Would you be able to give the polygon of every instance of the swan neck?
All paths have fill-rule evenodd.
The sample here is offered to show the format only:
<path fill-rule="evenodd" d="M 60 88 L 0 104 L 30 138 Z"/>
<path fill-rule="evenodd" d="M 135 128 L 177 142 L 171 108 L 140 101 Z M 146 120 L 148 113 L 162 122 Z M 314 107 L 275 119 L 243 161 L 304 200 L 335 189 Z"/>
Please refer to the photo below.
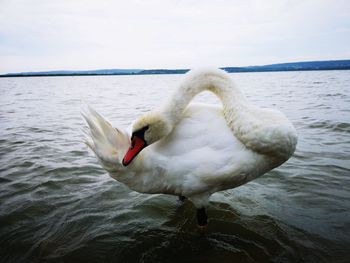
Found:
<path fill-rule="evenodd" d="M 180 121 L 187 106 L 196 95 L 204 91 L 209 91 L 215 94 L 221 101 L 223 106 L 224 112 L 230 110 L 237 110 L 245 99 L 244 95 L 237 89 L 228 74 L 220 70 L 216 71 L 204 72 L 190 72 L 187 77 L 175 91 L 174 93 L 163 107 L 163 111 L 173 126 Z"/>

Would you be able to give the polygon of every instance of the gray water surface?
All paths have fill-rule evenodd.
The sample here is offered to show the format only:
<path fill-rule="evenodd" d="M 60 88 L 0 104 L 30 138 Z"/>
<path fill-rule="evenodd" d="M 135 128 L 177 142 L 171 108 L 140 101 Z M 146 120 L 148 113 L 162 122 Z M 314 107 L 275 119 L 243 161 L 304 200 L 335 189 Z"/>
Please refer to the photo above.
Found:
<path fill-rule="evenodd" d="M 305 262 L 350 262 L 350 71 L 320 71 L 315 72 L 287 72 L 230 74 L 236 83 L 254 104 L 266 107 L 276 107 L 285 113 L 295 126 L 299 135 L 299 142 L 294 156 L 284 165 L 241 187 L 213 195 L 208 209 L 209 225 L 206 233 L 201 233 L 197 230 L 194 206 L 190 202 L 178 207 L 175 197 L 164 195 L 148 195 L 136 193 L 109 177 L 83 143 L 81 129 L 84 124 L 80 114 L 81 100 L 85 100 L 115 125 L 127 127 L 140 113 L 156 108 L 161 101 L 169 95 L 183 76 L 178 75 L 119 76 L 0 78 L 0 262 L 32 262 L 43 261 L 66 262 Z M 210 103 L 220 103 L 212 94 L 204 93 L 195 100 Z"/>

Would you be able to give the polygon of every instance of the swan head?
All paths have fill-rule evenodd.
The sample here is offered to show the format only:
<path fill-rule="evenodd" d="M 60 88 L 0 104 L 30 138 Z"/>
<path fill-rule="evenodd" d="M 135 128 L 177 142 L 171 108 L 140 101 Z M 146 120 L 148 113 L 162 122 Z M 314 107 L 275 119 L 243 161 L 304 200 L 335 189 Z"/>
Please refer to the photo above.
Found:
<path fill-rule="evenodd" d="M 167 119 L 162 113 L 153 111 L 144 114 L 139 117 L 134 123 L 132 129 L 131 141 L 131 145 L 124 157 L 122 162 L 124 166 L 129 165 L 132 161 L 144 148 L 165 137 L 170 133 L 172 129 L 170 123 Z"/>

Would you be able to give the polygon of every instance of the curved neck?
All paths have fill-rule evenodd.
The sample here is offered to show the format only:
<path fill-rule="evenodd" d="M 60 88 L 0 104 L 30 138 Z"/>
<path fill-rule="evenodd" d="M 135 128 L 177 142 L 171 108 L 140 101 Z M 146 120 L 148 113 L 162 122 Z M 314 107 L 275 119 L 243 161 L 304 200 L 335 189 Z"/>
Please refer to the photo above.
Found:
<path fill-rule="evenodd" d="M 169 125 L 169 133 L 179 121 L 180 121 L 187 106 L 194 96 L 205 90 L 213 92 L 221 101 L 223 105 L 223 113 L 228 127 L 232 130 L 235 137 L 248 148 L 260 154 L 268 156 L 268 160 L 276 165 L 280 164 L 287 160 L 294 151 L 297 139 L 297 135 L 293 126 L 283 114 L 278 111 L 272 110 L 262 109 L 248 103 L 243 94 L 237 89 L 227 73 L 221 70 L 208 70 L 204 71 L 194 71 L 190 72 L 182 83 L 161 110 L 165 116 Z"/>
<path fill-rule="evenodd" d="M 221 70 L 208 70 L 206 71 L 193 71 L 189 73 L 185 79 L 166 103 L 161 110 L 167 117 L 171 121 L 173 126 L 181 119 L 184 111 L 192 99 L 199 93 L 206 90 L 214 93 L 221 101 L 223 105 L 224 112 L 235 111 L 240 107 L 245 100 L 244 95 L 237 89 L 227 73 Z"/>

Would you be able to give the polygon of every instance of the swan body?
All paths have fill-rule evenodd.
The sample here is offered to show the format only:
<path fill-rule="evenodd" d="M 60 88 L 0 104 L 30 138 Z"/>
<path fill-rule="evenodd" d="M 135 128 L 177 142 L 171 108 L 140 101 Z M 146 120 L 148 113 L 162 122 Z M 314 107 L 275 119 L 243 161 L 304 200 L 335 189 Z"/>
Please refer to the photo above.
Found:
<path fill-rule="evenodd" d="M 161 193 L 188 197 L 199 208 L 204 207 L 207 203 L 211 194 L 222 190 L 234 188 L 250 181 L 258 177 L 285 162 L 294 152 L 297 141 L 297 136 L 294 127 L 282 113 L 276 110 L 259 108 L 249 103 L 241 92 L 233 83 L 229 75 L 222 70 L 197 70 L 187 73 L 184 80 L 166 103 L 158 109 L 141 116 L 133 123 L 131 134 L 120 128 L 113 128 L 104 118 L 88 106 L 82 111 L 89 127 L 86 143 L 92 149 L 103 166 L 113 178 L 123 183 L 133 190 L 143 193 Z M 209 90 L 220 98 L 222 105 L 216 106 L 190 103 L 193 97 L 204 90 Z M 141 150 L 135 154 L 135 138 L 140 135 L 144 143 Z"/>

